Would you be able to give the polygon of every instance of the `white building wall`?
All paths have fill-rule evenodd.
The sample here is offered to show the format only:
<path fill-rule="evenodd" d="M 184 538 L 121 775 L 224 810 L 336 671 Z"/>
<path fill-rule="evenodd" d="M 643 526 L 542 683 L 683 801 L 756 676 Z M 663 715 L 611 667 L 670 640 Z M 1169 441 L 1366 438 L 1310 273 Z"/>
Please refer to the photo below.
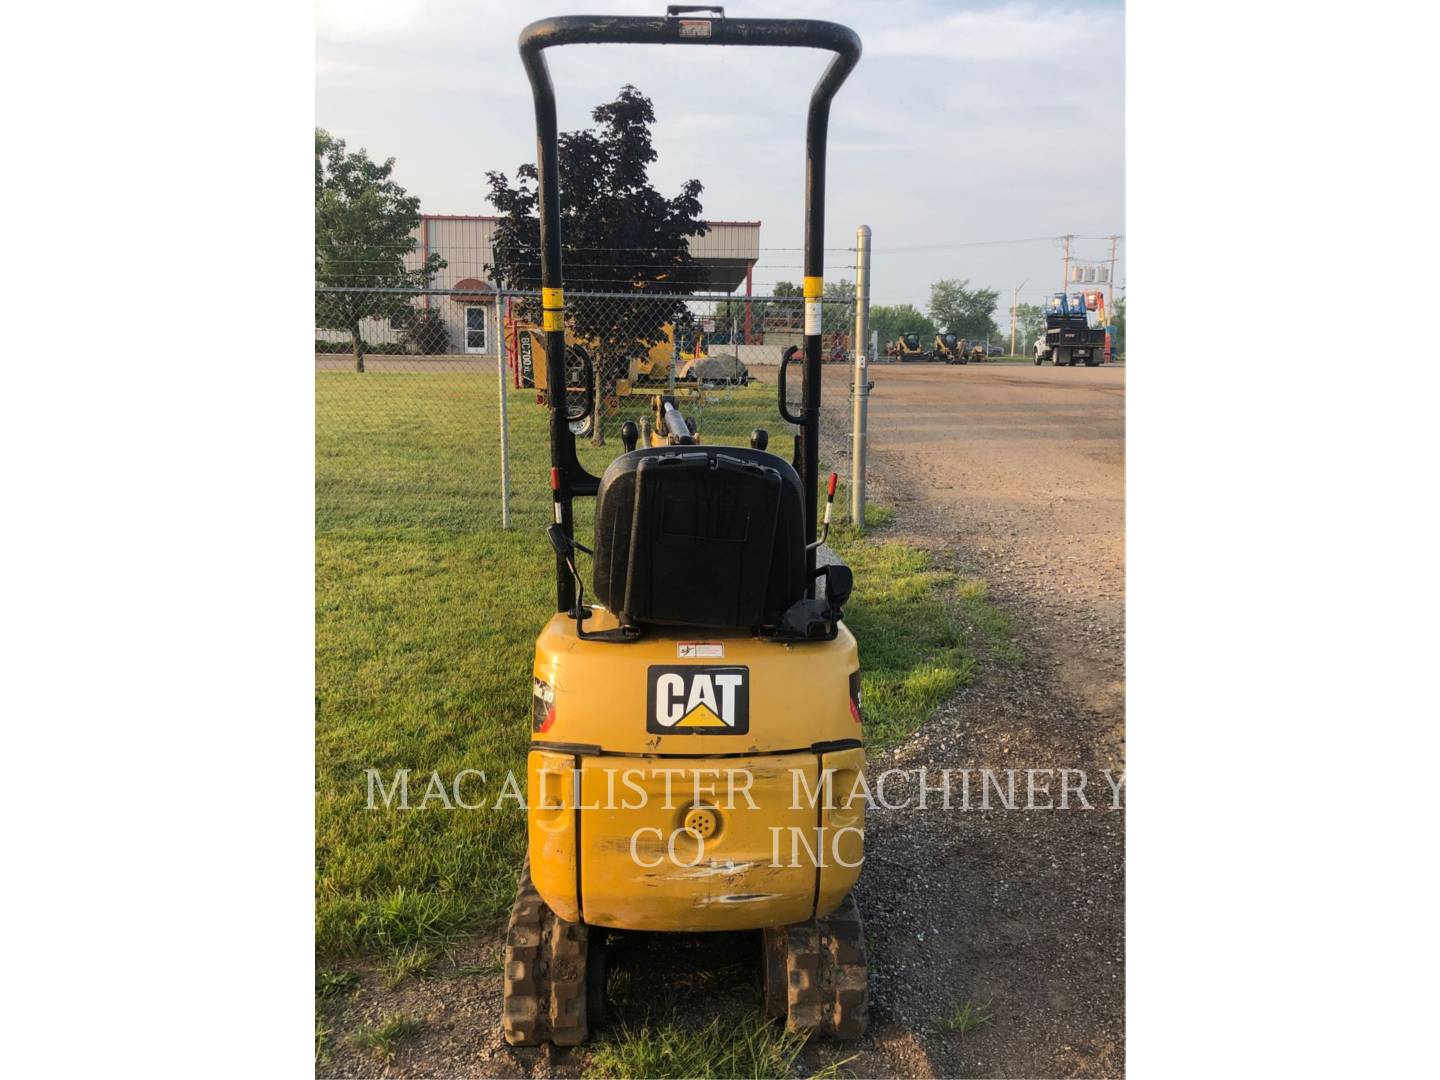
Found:
<path fill-rule="evenodd" d="M 493 235 L 497 223 L 493 218 L 466 216 L 429 216 L 414 233 L 418 245 L 410 265 L 418 267 L 427 252 L 438 254 L 447 262 L 432 281 L 432 288 L 449 290 L 464 279 L 490 281 L 485 267 L 492 257 Z M 484 345 L 478 356 L 497 356 L 499 325 L 494 301 L 475 304 L 458 302 L 446 296 L 432 295 L 420 306 L 427 306 L 441 316 L 447 329 L 450 353 L 467 354 L 466 307 L 476 306 L 483 309 L 485 322 Z"/>
<path fill-rule="evenodd" d="M 690 238 L 690 252 L 693 257 L 704 258 L 744 259 L 754 262 L 759 260 L 759 222 L 736 222 L 723 221 L 706 223 L 711 227 L 704 236 Z"/>

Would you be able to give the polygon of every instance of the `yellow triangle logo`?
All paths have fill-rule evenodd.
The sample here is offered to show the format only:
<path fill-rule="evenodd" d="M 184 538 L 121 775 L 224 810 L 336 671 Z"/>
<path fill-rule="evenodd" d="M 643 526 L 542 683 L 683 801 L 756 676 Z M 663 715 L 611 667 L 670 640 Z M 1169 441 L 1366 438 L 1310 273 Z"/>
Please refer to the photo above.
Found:
<path fill-rule="evenodd" d="M 717 714 L 703 703 L 698 705 L 678 721 L 674 726 L 679 727 L 701 728 L 706 727 L 717 727 L 724 728 L 728 726 Z"/>

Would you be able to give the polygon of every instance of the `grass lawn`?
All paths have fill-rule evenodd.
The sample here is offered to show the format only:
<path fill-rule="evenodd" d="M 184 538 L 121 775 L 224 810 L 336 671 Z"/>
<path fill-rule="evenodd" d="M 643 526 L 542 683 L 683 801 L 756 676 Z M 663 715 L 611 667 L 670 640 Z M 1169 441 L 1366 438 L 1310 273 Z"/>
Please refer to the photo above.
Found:
<path fill-rule="evenodd" d="M 466 795 L 491 807 L 506 771 L 522 772 L 528 742 L 533 641 L 553 606 L 553 557 L 541 531 L 549 519 L 546 422 L 530 391 L 510 391 L 513 529 L 499 529 L 498 398 L 495 374 L 371 372 L 317 372 L 316 722 L 317 953 L 327 957 L 392 952 L 417 944 L 436 946 L 508 911 L 524 846 L 524 817 L 512 800 L 501 810 L 368 810 L 366 769 L 376 768 L 388 783 L 397 769 L 411 769 L 411 806 L 417 805 L 433 770 L 448 778 L 467 768 L 485 772 Z M 856 573 L 857 586 L 846 616 L 861 645 L 866 733 L 873 746 L 901 738 L 925 720 L 944 697 L 970 677 L 978 647 L 1009 634 L 999 615 L 984 606 L 983 583 L 957 582 L 909 547 L 841 528 L 831 541 Z M 751 427 L 768 427 L 774 448 L 788 447 L 768 389 L 751 388 L 701 409 L 700 426 L 707 441 L 743 444 Z M 582 457 L 597 474 L 620 449 L 617 438 L 606 448 L 582 447 Z M 593 500 L 577 502 L 577 532 L 588 533 Z"/>

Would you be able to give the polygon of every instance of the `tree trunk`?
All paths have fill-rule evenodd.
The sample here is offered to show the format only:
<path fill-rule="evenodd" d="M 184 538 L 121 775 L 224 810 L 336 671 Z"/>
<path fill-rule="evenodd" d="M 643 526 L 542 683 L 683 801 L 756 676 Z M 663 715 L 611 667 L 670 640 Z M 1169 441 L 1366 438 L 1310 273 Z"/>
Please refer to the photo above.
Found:
<path fill-rule="evenodd" d="M 357 373 L 365 373 L 365 359 L 364 344 L 359 321 L 352 321 L 350 328 L 354 356 Z"/>

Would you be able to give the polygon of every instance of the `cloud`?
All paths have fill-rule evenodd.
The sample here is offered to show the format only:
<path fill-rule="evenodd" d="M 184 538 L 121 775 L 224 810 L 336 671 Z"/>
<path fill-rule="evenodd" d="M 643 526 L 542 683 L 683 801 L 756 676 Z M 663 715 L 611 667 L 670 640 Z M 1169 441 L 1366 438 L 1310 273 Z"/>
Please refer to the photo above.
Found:
<path fill-rule="evenodd" d="M 891 26 L 866 39 L 866 52 L 881 56 L 932 57 L 958 62 L 1038 61 L 1045 58 L 1072 56 L 1090 49 L 1110 58 L 1123 52 L 1123 16 L 1118 9 L 1050 6 L 1028 3 L 1008 3 L 997 6 L 968 8 L 940 17 L 923 17 L 906 26 Z"/>
<path fill-rule="evenodd" d="M 415 28 L 420 24 L 426 0 L 316 0 L 316 36 L 323 39 L 353 42 L 393 38 L 397 35 Z"/>

